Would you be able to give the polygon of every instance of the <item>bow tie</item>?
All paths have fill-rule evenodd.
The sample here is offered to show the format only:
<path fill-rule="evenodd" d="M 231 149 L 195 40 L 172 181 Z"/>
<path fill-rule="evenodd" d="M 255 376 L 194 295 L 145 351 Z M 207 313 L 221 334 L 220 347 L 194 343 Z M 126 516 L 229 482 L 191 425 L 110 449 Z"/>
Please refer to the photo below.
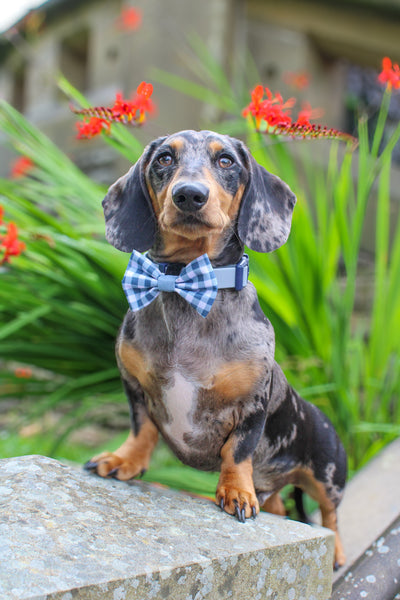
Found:
<path fill-rule="evenodd" d="M 202 255 L 184 267 L 178 276 L 166 275 L 159 269 L 157 265 L 145 256 L 134 250 L 129 261 L 122 283 L 123 288 L 129 304 L 132 311 L 137 311 L 151 303 L 157 297 L 160 292 L 176 292 L 192 305 L 202 317 L 206 317 L 210 311 L 218 291 L 218 282 L 207 254 Z"/>
<path fill-rule="evenodd" d="M 194 307 L 202 317 L 206 317 L 211 309 L 217 293 L 218 289 L 234 289 L 238 291 L 245 287 L 248 281 L 249 265 L 248 255 L 244 254 L 237 264 L 219 267 L 213 269 L 207 254 L 202 255 L 184 267 L 178 276 L 168 275 L 163 272 L 169 265 L 168 263 L 157 264 L 138 252 L 134 250 L 130 258 L 122 283 L 123 288 L 132 311 L 137 311 L 151 303 L 161 291 L 168 292 L 176 292 Z"/>

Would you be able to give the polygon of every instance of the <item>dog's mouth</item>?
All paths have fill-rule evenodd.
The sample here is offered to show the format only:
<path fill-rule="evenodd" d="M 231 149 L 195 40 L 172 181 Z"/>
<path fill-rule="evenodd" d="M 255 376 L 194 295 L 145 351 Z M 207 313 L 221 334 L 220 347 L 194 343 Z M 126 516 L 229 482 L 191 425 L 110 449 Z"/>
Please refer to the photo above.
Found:
<path fill-rule="evenodd" d="M 198 227 L 205 227 L 209 229 L 213 229 L 215 228 L 213 224 L 209 222 L 207 218 L 201 213 L 191 213 L 187 214 L 183 213 L 177 213 L 175 218 L 172 223 L 172 227 L 187 227 L 191 229 Z"/>
<path fill-rule="evenodd" d="M 209 234 L 219 232 L 221 231 L 221 225 L 211 222 L 204 213 L 199 212 L 193 213 L 179 213 L 177 212 L 166 228 L 179 234 L 190 238 L 203 236 Z"/>

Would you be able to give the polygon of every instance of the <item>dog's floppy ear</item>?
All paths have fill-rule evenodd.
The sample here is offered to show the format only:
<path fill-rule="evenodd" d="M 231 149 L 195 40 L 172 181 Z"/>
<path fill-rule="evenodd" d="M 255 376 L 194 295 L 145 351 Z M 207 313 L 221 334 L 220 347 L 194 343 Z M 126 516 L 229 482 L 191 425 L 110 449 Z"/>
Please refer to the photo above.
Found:
<path fill-rule="evenodd" d="M 290 233 L 292 215 L 296 200 L 295 196 L 287 184 L 257 163 L 246 148 L 242 146 L 246 153 L 249 172 L 249 179 L 242 198 L 238 222 L 238 234 L 241 240 L 251 249 L 260 252 L 270 252 L 277 249 L 285 243 Z"/>
<path fill-rule="evenodd" d="M 102 203 L 104 212 L 106 227 L 106 238 L 114 247 L 124 252 L 130 252 L 134 249 L 140 252 L 148 250 L 153 244 L 157 228 L 157 224 L 145 179 L 145 169 L 154 151 L 166 138 L 164 137 L 153 141 L 145 150 L 141 157 L 131 169 L 111 186 Z"/>

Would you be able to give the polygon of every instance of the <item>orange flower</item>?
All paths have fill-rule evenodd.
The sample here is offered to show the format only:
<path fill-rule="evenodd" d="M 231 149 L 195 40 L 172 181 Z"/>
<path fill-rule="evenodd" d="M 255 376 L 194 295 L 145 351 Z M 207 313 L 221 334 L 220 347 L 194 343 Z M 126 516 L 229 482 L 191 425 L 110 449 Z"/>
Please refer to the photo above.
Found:
<path fill-rule="evenodd" d="M 296 122 L 297 125 L 306 126 L 311 126 L 310 120 L 319 118 L 323 115 L 324 111 L 318 108 L 316 109 L 312 109 L 310 103 L 304 103 L 302 108 L 299 112 Z"/>
<path fill-rule="evenodd" d="M 296 101 L 293 97 L 284 102 L 282 96 L 277 92 L 274 97 L 268 88 L 265 88 L 267 98 L 264 100 L 264 88 L 259 85 L 251 92 L 251 102 L 242 112 L 243 116 L 248 117 L 252 115 L 255 119 L 256 130 L 260 130 L 263 123 L 265 126 L 263 133 L 289 136 L 295 138 L 318 138 L 323 137 L 331 139 L 340 139 L 350 142 L 355 146 L 358 142 L 353 136 L 332 128 L 323 127 L 310 123 L 310 119 L 315 118 L 322 115 L 321 109 L 312 109 L 308 104 L 304 105 L 298 116 L 297 120 L 293 121 L 290 115 L 292 109 Z"/>
<path fill-rule="evenodd" d="M 121 93 L 117 93 L 115 103 L 111 109 L 105 109 L 110 111 L 108 117 L 109 115 L 110 120 L 123 121 L 127 120 L 129 122 L 133 120 L 136 115 L 137 109 L 136 105 L 131 101 L 124 99 Z"/>
<path fill-rule="evenodd" d="M 288 101 L 284 102 L 282 97 L 278 92 L 274 97 L 269 88 L 265 88 L 267 98 L 264 100 L 264 87 L 258 84 L 251 93 L 251 102 L 242 112 L 243 116 L 253 115 L 256 122 L 256 128 L 259 129 L 262 121 L 266 122 L 267 126 L 274 127 L 287 125 L 291 123 L 290 111 L 296 102 L 294 98 L 289 99 Z"/>
<path fill-rule="evenodd" d="M 246 117 L 251 114 L 255 119 L 256 124 L 256 128 L 259 129 L 263 116 L 262 101 L 264 94 L 264 89 L 262 85 L 257 85 L 251 93 L 251 101 L 249 105 L 243 109 L 242 114 L 245 118 Z"/>
<path fill-rule="evenodd" d="M 378 77 L 378 81 L 383 84 L 387 83 L 386 84 L 386 89 L 391 90 L 392 88 L 396 89 L 400 89 L 400 69 L 398 63 L 392 63 L 391 59 L 385 56 L 382 60 L 382 70 Z"/>
<path fill-rule="evenodd" d="M 26 247 L 24 243 L 18 240 L 18 231 L 14 222 L 10 222 L 7 227 L 7 231 L 5 235 L 1 236 L 0 234 L 0 265 L 9 262 L 11 256 L 18 256 Z"/>
<path fill-rule="evenodd" d="M 283 76 L 283 80 L 286 84 L 294 89 L 299 90 L 303 90 L 309 86 L 311 77 L 306 71 L 300 71 L 298 72 L 286 72 Z"/>
<path fill-rule="evenodd" d="M 133 102 L 139 112 L 139 121 L 143 122 L 145 118 L 145 113 L 153 114 L 155 110 L 155 106 L 150 97 L 153 92 L 153 86 L 149 83 L 145 83 L 144 81 L 139 84 Z"/>
<path fill-rule="evenodd" d="M 18 378 L 30 379 L 31 378 L 33 373 L 31 368 L 27 367 L 17 367 L 14 372 L 14 375 Z"/>
<path fill-rule="evenodd" d="M 83 121 L 76 124 L 78 130 L 77 139 L 91 138 L 99 134 L 104 131 L 109 134 L 110 128 L 110 123 L 104 119 L 94 116 L 87 121 Z"/>
<path fill-rule="evenodd" d="M 127 6 L 122 9 L 119 17 L 116 22 L 117 27 L 122 30 L 128 30 L 135 31 L 141 27 L 142 21 L 142 14 L 140 10 L 133 7 Z"/>
<path fill-rule="evenodd" d="M 155 112 L 155 105 L 150 98 L 153 92 L 153 85 L 142 81 L 137 89 L 134 97 L 130 100 L 124 99 L 121 93 L 117 93 L 113 107 L 96 107 L 80 110 L 71 109 L 77 114 L 80 114 L 87 118 L 91 117 L 89 121 L 85 121 L 77 124 L 78 130 L 78 138 L 91 137 L 100 133 L 104 130 L 108 133 L 110 132 L 111 124 L 114 121 L 139 125 L 145 121 L 146 117 L 146 113 L 151 114 Z"/>
<path fill-rule="evenodd" d="M 4 209 L 0 204 L 0 225 L 4 224 L 3 223 Z"/>
<path fill-rule="evenodd" d="M 15 179 L 26 176 L 30 171 L 34 165 L 33 161 L 29 158 L 24 156 L 19 156 L 14 162 L 11 169 L 10 176 Z"/>
<path fill-rule="evenodd" d="M 138 87 L 135 95 L 132 100 L 124 100 L 121 93 L 117 93 L 114 105 L 111 109 L 104 109 L 112 111 L 109 118 L 113 120 L 123 121 L 127 120 L 129 122 L 133 120 L 142 123 L 145 119 L 145 114 L 146 112 L 150 114 L 154 113 L 155 106 L 150 97 L 153 91 L 153 85 L 142 81 Z"/>

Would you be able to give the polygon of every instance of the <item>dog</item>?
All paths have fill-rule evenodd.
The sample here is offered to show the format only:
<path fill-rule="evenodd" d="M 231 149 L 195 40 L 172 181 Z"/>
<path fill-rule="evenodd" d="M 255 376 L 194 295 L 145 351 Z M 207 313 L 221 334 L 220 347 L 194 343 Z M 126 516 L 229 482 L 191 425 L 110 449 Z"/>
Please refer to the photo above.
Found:
<path fill-rule="evenodd" d="M 335 531 L 335 567 L 343 566 L 345 557 L 337 528 L 337 507 L 342 497 L 347 471 L 345 451 L 330 421 L 319 409 L 303 400 L 289 384 L 274 358 L 275 340 L 272 326 L 261 310 L 255 288 L 247 279 L 247 261 L 243 254 L 245 245 L 258 252 L 272 252 L 287 241 L 296 197 L 285 183 L 258 164 L 240 140 L 208 131 L 183 131 L 155 140 L 149 144 L 136 164 L 111 186 L 103 202 L 107 240 L 120 251 L 135 254 L 135 265 L 125 276 L 126 289 L 137 284 L 136 268 L 143 260 L 159 280 L 159 289 L 145 287 L 137 304 L 125 316 L 116 344 L 116 356 L 130 408 L 131 430 L 127 439 L 118 450 L 94 456 L 85 467 L 101 476 L 127 480 L 144 474 L 160 433 L 181 462 L 201 470 L 220 471 L 215 501 L 221 509 L 242 521 L 255 516 L 261 508 L 279 515 L 286 515 L 279 491 L 288 483 L 307 493 L 319 503 L 323 525 Z M 206 316 L 178 292 L 177 282 L 198 258 L 205 256 L 218 276 L 227 271 L 231 281 L 214 292 L 214 299 L 206 299 Z"/>

